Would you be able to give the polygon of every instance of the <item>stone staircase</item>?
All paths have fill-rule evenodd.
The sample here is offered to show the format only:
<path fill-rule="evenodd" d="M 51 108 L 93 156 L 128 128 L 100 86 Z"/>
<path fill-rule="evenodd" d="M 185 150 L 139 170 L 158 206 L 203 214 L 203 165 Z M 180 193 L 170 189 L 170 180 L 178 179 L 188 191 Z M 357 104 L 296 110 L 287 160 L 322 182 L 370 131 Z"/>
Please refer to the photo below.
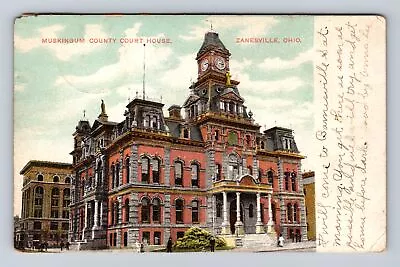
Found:
<path fill-rule="evenodd" d="M 277 246 L 276 245 L 277 241 L 276 236 L 275 234 L 247 234 L 243 236 L 236 238 L 236 246 L 238 247 L 242 247 L 248 249 L 259 249 L 265 247 Z"/>

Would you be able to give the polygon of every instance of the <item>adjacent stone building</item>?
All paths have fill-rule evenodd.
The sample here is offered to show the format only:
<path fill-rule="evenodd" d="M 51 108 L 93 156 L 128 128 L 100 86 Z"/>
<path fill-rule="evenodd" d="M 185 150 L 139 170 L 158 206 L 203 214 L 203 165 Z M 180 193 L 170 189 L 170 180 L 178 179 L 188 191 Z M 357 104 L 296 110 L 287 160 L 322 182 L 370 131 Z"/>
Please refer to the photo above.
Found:
<path fill-rule="evenodd" d="M 315 173 L 312 171 L 307 172 L 303 173 L 303 187 L 305 199 L 306 212 L 307 228 L 307 236 L 309 240 L 316 240 L 316 222 L 315 195 Z"/>
<path fill-rule="evenodd" d="M 193 225 L 204 228 L 215 234 L 230 236 L 244 236 L 250 234 L 270 235 L 276 241 L 276 233 L 282 233 L 288 241 L 307 240 L 305 208 L 301 168 L 301 161 L 304 157 L 300 155 L 291 129 L 276 127 L 261 132 L 239 91 L 239 81 L 231 80 L 229 68 L 230 53 L 220 39 L 218 33 L 211 31 L 206 33 L 203 43 L 197 54 L 198 78 L 188 89 L 188 97 L 182 106 L 173 105 L 168 108 L 169 116 L 165 117 L 163 112 L 164 104 L 159 101 L 136 97 L 126 107 L 124 120 L 120 122 L 109 122 L 105 105 L 102 100 L 100 116 L 91 123 L 86 118 L 79 121 L 73 134 L 74 140 L 73 159 L 74 179 L 72 183 L 71 200 L 70 241 L 79 245 L 81 249 L 97 248 L 132 247 L 139 241 L 152 245 L 164 245 L 170 236 L 174 241 Z"/>
<path fill-rule="evenodd" d="M 37 243 L 47 242 L 50 247 L 58 245 L 62 241 L 66 242 L 68 237 L 69 223 L 70 187 L 73 168 L 71 164 L 55 162 L 30 160 L 23 168 L 20 172 L 23 177 L 21 218 L 19 221 L 19 226 L 16 234 L 23 247 Z"/>

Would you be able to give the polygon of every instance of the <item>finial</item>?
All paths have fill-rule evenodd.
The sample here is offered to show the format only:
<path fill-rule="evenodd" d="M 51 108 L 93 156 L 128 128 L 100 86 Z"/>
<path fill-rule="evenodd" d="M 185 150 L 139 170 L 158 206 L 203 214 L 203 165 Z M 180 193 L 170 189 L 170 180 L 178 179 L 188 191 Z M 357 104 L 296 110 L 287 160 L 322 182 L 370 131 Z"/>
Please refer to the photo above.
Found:
<path fill-rule="evenodd" d="M 86 118 L 86 114 L 85 116 L 86 113 L 86 110 L 83 110 L 83 118 Z"/>

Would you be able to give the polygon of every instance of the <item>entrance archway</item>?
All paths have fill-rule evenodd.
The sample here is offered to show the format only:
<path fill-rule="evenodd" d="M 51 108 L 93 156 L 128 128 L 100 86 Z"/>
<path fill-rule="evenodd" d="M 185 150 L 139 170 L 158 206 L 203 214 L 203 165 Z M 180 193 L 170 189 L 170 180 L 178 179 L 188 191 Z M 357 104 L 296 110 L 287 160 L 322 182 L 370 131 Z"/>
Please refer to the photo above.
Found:
<path fill-rule="evenodd" d="M 231 234 L 235 234 L 235 225 L 237 217 L 237 213 L 236 208 L 237 207 L 236 202 L 236 198 L 235 200 L 231 201 L 230 206 L 230 226 Z M 243 206 L 241 202 L 240 213 L 240 219 L 244 226 L 245 223 L 243 215 Z"/>

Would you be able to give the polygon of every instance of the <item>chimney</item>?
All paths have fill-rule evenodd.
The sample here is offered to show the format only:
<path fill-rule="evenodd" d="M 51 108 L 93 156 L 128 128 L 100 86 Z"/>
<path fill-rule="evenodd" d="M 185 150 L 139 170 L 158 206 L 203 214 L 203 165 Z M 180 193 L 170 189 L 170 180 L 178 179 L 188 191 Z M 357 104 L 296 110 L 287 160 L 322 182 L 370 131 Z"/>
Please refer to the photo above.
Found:
<path fill-rule="evenodd" d="M 168 108 L 169 114 L 169 118 L 174 119 L 180 120 L 182 119 L 181 114 L 181 107 L 177 105 L 172 105 L 172 106 Z"/>

